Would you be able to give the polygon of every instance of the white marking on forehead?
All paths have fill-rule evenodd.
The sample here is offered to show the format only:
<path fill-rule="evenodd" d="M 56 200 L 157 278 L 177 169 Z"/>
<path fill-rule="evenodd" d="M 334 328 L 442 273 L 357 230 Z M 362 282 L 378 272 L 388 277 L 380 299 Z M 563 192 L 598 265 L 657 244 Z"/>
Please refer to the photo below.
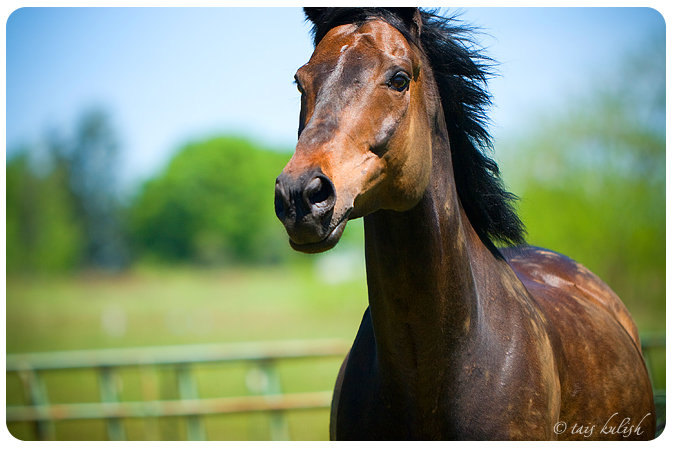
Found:
<path fill-rule="evenodd" d="M 340 77 L 344 69 L 346 61 L 346 54 L 342 53 L 339 57 L 334 68 L 331 73 L 325 81 L 324 86 L 332 86 L 335 81 Z M 323 96 L 317 103 L 314 110 L 319 111 L 322 106 L 327 103 L 331 102 L 330 96 Z"/>
<path fill-rule="evenodd" d="M 344 52 L 344 51 L 350 46 L 346 44 L 341 48 L 340 53 Z"/>

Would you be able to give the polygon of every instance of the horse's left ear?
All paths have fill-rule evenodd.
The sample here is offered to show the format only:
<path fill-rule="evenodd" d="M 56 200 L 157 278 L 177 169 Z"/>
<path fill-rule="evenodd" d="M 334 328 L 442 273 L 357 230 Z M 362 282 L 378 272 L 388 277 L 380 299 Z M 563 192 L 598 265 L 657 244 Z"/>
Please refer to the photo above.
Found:
<path fill-rule="evenodd" d="M 391 8 L 392 12 L 393 12 L 401 18 L 407 26 L 413 36 L 419 40 L 420 36 L 421 36 L 422 26 L 423 23 L 421 13 L 419 9 L 415 7 L 407 7 L 405 8 Z"/>

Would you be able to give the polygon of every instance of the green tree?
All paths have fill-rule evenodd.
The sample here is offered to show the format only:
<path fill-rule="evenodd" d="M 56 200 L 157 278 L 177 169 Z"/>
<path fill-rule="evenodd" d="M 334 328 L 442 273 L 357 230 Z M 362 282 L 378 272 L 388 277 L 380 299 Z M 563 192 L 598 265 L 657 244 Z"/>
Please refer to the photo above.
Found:
<path fill-rule="evenodd" d="M 66 133 L 51 133 L 44 139 L 44 144 L 18 149 L 7 162 L 7 263 L 9 271 L 56 271 L 87 267 L 120 268 L 126 264 L 126 241 L 121 218 L 122 213 L 117 192 L 117 165 L 118 148 L 114 131 L 107 113 L 95 108 L 82 114 L 72 136 L 64 137 Z M 37 157 L 41 150 L 43 159 Z"/>
<path fill-rule="evenodd" d="M 68 192 L 65 180 L 60 173 L 53 171 L 39 176 L 29 165 L 28 152 L 20 152 L 6 163 L 6 249 L 7 269 L 8 273 L 29 271 L 52 272 L 74 269 L 82 262 L 82 252 L 85 244 L 82 229 Z"/>
<path fill-rule="evenodd" d="M 610 285 L 626 303 L 640 325 L 653 330 L 665 329 L 665 179 L 665 40 L 643 46 L 640 54 L 628 57 L 623 69 L 602 78 L 604 83 L 584 96 L 570 100 L 564 114 L 549 117 L 529 135 L 512 143 L 504 169 L 511 175 L 509 183 L 520 197 L 521 215 L 528 229 L 530 243 L 553 249 L 569 255 L 594 271 Z"/>
<path fill-rule="evenodd" d="M 275 262 L 288 253 L 284 230 L 276 220 L 273 204 L 274 181 L 288 159 L 288 155 L 264 150 L 243 139 L 222 137 L 212 139 L 187 145 L 179 151 L 162 174 L 146 183 L 133 203 L 130 215 L 135 248 L 139 253 L 162 260 L 208 263 L 245 262 Z"/>

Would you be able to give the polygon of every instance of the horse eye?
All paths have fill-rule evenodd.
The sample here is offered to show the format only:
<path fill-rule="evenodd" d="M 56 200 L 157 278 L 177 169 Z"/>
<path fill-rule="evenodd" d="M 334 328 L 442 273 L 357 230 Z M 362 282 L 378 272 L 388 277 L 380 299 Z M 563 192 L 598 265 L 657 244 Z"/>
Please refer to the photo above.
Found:
<path fill-rule="evenodd" d="M 302 94 L 304 94 L 304 91 L 301 85 L 298 81 L 299 80 L 295 79 L 294 82 L 298 91 Z"/>
<path fill-rule="evenodd" d="M 408 87 L 410 82 L 410 78 L 405 74 L 399 72 L 391 78 L 387 84 L 390 88 L 394 89 L 399 92 L 405 91 Z"/>

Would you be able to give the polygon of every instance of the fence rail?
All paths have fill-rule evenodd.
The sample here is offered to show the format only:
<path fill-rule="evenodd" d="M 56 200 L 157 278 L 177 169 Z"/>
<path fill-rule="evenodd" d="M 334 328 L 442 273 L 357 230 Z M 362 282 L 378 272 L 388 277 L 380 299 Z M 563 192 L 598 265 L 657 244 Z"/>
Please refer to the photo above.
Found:
<path fill-rule="evenodd" d="M 17 373 L 29 404 L 6 406 L 7 422 L 34 422 L 37 438 L 47 440 L 55 438 L 54 425 L 56 421 L 83 419 L 101 419 L 106 420 L 108 439 L 123 440 L 126 434 L 121 419 L 180 416 L 186 418 L 187 440 L 203 440 L 207 438 L 202 418 L 207 415 L 267 411 L 270 415 L 270 438 L 274 440 L 289 440 L 289 428 L 283 411 L 324 408 L 330 407 L 332 391 L 293 393 L 282 393 L 277 363 L 283 360 L 334 357 L 343 357 L 349 349 L 349 342 L 332 340 L 258 342 L 254 343 L 219 344 L 55 352 L 7 355 L 6 371 Z M 265 378 L 261 391 L 254 395 L 220 398 L 199 398 L 199 390 L 192 366 L 213 363 L 229 363 L 248 362 Z M 151 367 L 166 366 L 174 370 L 178 384 L 179 400 L 120 401 L 117 381 L 118 369 L 126 367 Z M 69 369 L 95 369 L 98 373 L 100 402 L 49 404 L 47 388 L 42 377 L 42 372 Z M 648 371 L 653 374 L 653 348 L 665 348 L 665 335 L 642 336 L 642 344 Z M 665 411 L 665 389 L 656 389 L 655 403 Z"/>
<path fill-rule="evenodd" d="M 127 402 L 100 403 L 77 403 L 54 405 L 32 406 L 7 406 L 7 416 L 9 421 L 35 421 L 85 419 L 180 416 L 235 413 L 263 411 L 280 411 L 294 409 L 305 409 L 322 408 L 330 406 L 332 391 L 327 391 L 272 395 L 229 397 L 221 398 L 183 400 L 166 400 Z"/>

